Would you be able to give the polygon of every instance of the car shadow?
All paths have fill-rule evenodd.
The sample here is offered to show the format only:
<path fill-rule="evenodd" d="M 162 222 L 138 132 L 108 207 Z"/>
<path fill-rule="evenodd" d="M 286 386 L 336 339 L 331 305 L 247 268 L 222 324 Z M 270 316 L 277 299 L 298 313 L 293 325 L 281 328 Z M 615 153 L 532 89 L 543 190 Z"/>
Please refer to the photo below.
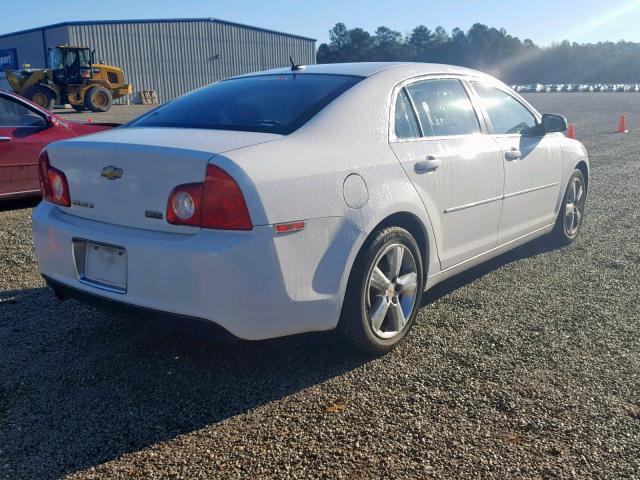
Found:
<path fill-rule="evenodd" d="M 355 355 L 331 333 L 309 334 L 259 342 L 214 343 L 175 333 L 124 317 L 103 313 L 70 299 L 60 303 L 49 288 L 0 292 L 0 478 L 17 478 L 25 475 L 25 464 L 32 478 L 57 478 L 211 425 L 290 395 L 359 367 L 371 358 Z M 317 409 L 322 412 L 330 400 L 319 394 Z"/>
<path fill-rule="evenodd" d="M 58 115 L 62 114 L 67 115 L 71 115 L 87 113 L 91 113 L 93 112 L 85 111 L 78 111 L 74 109 L 70 108 L 69 109 L 63 108 L 57 108 L 52 111 L 53 113 Z"/>
<path fill-rule="evenodd" d="M 23 209 L 33 208 L 39 204 L 41 200 L 40 196 L 31 196 L 27 197 L 0 201 L 0 212 Z"/>
<path fill-rule="evenodd" d="M 29 476 L 36 478 L 57 478 L 209 426 L 316 385 L 366 364 L 371 358 L 356 355 L 332 333 L 307 334 L 260 342 L 215 343 L 154 327 L 148 323 L 101 312 L 72 300 L 60 302 L 48 287 L 0 292 L 0 448 L 1 452 L 0 475 L 9 478 L 24 476 L 24 465 L 30 465 Z M 543 241 L 535 241 L 439 284 L 423 296 L 423 303 L 427 304 L 511 262 L 549 251 Z M 317 389 L 317 411 L 321 413 L 331 400 L 328 393 Z"/>
<path fill-rule="evenodd" d="M 536 256 L 556 249 L 557 248 L 549 243 L 544 236 L 505 253 L 454 276 L 438 284 L 433 287 L 423 295 L 421 305 L 423 307 L 437 300 L 458 289 L 467 285 L 489 273 L 498 269 L 510 263 L 527 258 Z"/>

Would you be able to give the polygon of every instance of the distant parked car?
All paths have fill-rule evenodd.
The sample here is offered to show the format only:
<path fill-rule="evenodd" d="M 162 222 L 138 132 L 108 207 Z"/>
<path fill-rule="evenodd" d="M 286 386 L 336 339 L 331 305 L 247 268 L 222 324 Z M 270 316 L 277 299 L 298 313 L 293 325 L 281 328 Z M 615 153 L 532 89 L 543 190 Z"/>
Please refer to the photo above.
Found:
<path fill-rule="evenodd" d="M 34 242 L 39 269 L 61 298 L 69 296 L 142 315 L 169 317 L 178 324 L 194 323 L 216 325 L 240 338 L 256 340 L 304 332 L 337 329 L 362 350 L 379 354 L 390 350 L 407 335 L 416 318 L 423 292 L 440 281 L 542 235 L 551 234 L 550 241 L 569 245 L 578 235 L 584 215 L 588 181 L 588 158 L 582 144 L 563 135 L 568 123 L 560 115 L 542 115 L 508 86 L 485 74 L 464 68 L 430 64 L 358 63 L 316 65 L 260 72 L 218 82 L 177 99 L 118 129 L 52 144 L 42 154 L 40 162 L 46 196 L 33 213 Z"/>
<path fill-rule="evenodd" d="M 101 131 L 111 128 L 116 124 L 93 124 L 79 123 L 68 121 L 42 108 L 26 99 L 8 91 L 0 90 L 0 200 L 19 197 L 36 196 L 40 194 L 38 175 L 38 160 L 41 150 L 48 144 L 54 141 Z"/>

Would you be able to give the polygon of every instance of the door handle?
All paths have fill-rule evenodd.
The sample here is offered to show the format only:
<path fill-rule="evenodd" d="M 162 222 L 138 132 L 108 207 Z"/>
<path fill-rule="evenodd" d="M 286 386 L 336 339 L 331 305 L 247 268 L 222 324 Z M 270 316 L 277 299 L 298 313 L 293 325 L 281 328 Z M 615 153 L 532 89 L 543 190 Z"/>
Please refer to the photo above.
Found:
<path fill-rule="evenodd" d="M 12 139 L 12 137 L 6 136 L 0 136 L 0 142 L 10 142 Z"/>
<path fill-rule="evenodd" d="M 511 150 L 505 152 L 505 159 L 511 161 L 520 159 L 522 155 L 520 150 L 515 147 L 512 147 Z"/>
<path fill-rule="evenodd" d="M 430 155 L 424 160 L 416 162 L 414 168 L 417 173 L 424 173 L 431 172 L 435 170 L 440 167 L 442 163 L 440 159 L 438 159 Z"/>

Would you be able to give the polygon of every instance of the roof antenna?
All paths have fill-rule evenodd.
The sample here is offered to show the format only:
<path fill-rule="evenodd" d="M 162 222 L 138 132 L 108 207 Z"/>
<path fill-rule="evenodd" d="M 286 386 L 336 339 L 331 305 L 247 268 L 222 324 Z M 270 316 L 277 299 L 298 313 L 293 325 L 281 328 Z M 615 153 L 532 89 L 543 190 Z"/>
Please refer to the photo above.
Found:
<path fill-rule="evenodd" d="M 305 69 L 307 67 L 304 65 L 297 65 L 294 61 L 291 55 L 289 58 L 290 59 L 291 67 L 291 71 L 296 71 Z"/>

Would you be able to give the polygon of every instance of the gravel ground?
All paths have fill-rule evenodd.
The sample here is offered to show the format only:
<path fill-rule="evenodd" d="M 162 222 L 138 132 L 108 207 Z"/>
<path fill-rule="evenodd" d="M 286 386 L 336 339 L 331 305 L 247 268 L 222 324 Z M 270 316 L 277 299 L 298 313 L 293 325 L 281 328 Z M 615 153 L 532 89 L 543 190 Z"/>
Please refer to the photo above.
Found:
<path fill-rule="evenodd" d="M 71 109 L 61 109 L 53 111 L 62 117 L 72 121 L 85 122 L 90 120 L 94 122 L 113 123 L 125 123 L 139 116 L 157 106 L 155 105 L 113 105 L 110 111 L 104 113 L 84 112 L 77 112 Z"/>
<path fill-rule="evenodd" d="M 611 478 L 640 478 L 640 205 L 638 137 L 640 130 L 640 94 L 545 94 L 528 96 L 540 110 L 561 113 L 575 121 L 577 135 L 588 147 L 593 167 L 587 219 L 581 238 L 571 247 L 549 251 L 541 241 L 519 249 L 437 287 L 427 295 L 411 338 L 393 353 L 375 360 L 352 355 L 329 334 L 308 335 L 251 344 L 218 345 L 163 331 L 127 319 L 101 314 L 74 301 L 58 302 L 39 277 L 33 255 L 30 228 L 31 204 L 5 204 L 0 216 L 0 478 L 279 478 Z M 623 111 L 632 132 L 625 136 L 613 133 Z"/>

